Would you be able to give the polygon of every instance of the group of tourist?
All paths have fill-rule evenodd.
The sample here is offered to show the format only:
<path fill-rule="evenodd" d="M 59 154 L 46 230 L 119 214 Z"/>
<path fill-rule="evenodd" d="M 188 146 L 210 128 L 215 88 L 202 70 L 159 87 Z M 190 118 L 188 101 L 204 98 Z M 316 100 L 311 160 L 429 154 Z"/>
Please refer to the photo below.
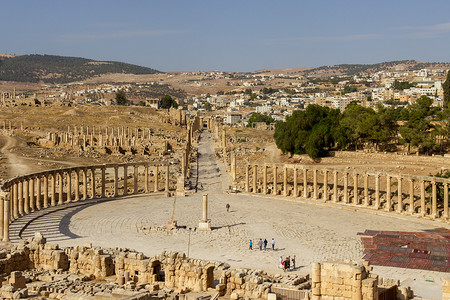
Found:
<path fill-rule="evenodd" d="M 267 250 L 267 246 L 269 242 L 265 239 L 263 240 L 260 238 L 258 242 L 258 246 L 260 251 L 264 249 L 265 250 Z M 275 249 L 275 241 L 273 237 L 271 241 L 271 245 L 273 252 Z M 253 248 L 253 242 L 254 241 L 250 240 L 249 245 L 249 249 L 252 250 Z"/>
<path fill-rule="evenodd" d="M 287 256 L 284 260 L 282 255 L 281 257 L 280 255 L 280 263 L 279 267 L 285 271 L 283 272 L 286 272 L 292 269 L 293 270 L 295 270 L 296 266 L 295 265 L 295 254 L 292 258 L 289 256 Z"/>

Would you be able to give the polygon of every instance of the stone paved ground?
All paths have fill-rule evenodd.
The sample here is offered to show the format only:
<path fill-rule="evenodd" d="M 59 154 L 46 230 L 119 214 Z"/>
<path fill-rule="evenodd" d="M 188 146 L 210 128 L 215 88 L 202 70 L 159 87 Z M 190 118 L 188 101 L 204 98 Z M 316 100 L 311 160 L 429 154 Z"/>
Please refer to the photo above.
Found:
<path fill-rule="evenodd" d="M 62 246 L 78 245 L 84 242 L 91 242 L 95 245 L 107 247 L 129 247 L 143 252 L 147 255 L 158 254 L 164 250 L 189 252 L 191 257 L 228 262 L 233 267 L 244 267 L 265 269 L 270 272 L 280 272 L 277 268 L 280 256 L 296 255 L 298 267 L 295 272 L 302 273 L 309 273 L 312 262 L 330 259 L 361 259 L 363 255 L 363 248 L 357 233 L 367 229 L 376 230 L 420 231 L 432 229 L 444 225 L 438 222 L 421 220 L 411 217 L 372 211 L 348 206 L 342 206 L 276 197 L 223 193 L 224 188 L 229 186 L 228 176 L 223 172 L 223 167 L 214 157 L 209 135 L 203 135 L 199 148 L 200 181 L 206 189 L 196 194 L 176 199 L 175 217 L 179 225 L 187 227 L 171 232 L 146 230 L 145 227 L 165 225 L 171 218 L 174 201 L 174 197 L 150 196 L 130 197 L 112 201 L 70 208 L 46 215 L 32 222 L 23 233 L 23 237 L 31 236 L 36 231 L 40 231 L 52 242 L 58 243 Z M 406 284 L 411 286 L 417 295 L 428 298 L 438 299 L 442 296 L 441 279 L 448 274 L 436 272 L 375 266 L 373 271 L 383 277 L 400 279 Z M 202 215 L 202 193 L 209 193 L 209 208 L 208 217 L 212 220 L 213 232 L 200 232 L 195 230 Z M 276 250 L 260 251 L 256 245 L 259 238 L 276 239 Z M 253 251 L 247 248 L 250 238 L 254 241 Z M 228 214 L 225 208 L 226 202 L 232 206 Z"/>

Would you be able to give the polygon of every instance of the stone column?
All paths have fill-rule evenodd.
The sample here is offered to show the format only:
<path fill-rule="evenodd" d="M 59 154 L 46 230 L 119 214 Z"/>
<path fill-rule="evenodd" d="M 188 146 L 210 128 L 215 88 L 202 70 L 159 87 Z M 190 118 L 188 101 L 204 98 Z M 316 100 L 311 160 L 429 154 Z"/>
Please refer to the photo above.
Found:
<path fill-rule="evenodd" d="M 56 206 L 56 173 L 52 173 L 52 180 L 51 199 L 51 206 Z"/>
<path fill-rule="evenodd" d="M 398 199 L 397 208 L 397 212 L 400 213 L 403 211 L 403 205 L 402 188 L 402 178 L 400 177 L 398 177 Z"/>
<path fill-rule="evenodd" d="M 116 164 L 114 167 L 114 190 L 113 195 L 114 197 L 118 196 L 118 167 Z"/>
<path fill-rule="evenodd" d="M 263 194 L 267 194 L 267 165 L 264 165 L 263 168 Z"/>
<path fill-rule="evenodd" d="M 338 173 L 335 169 L 333 172 L 333 201 L 334 203 L 338 202 Z"/>
<path fill-rule="evenodd" d="M 9 236 L 9 228 L 10 208 L 10 201 L 9 196 L 7 193 L 3 193 L 3 196 L 2 196 L 4 204 L 4 211 L 3 216 L 4 214 L 3 221 L 3 242 L 8 242 L 10 241 Z"/>
<path fill-rule="evenodd" d="M 0 240 L 3 240 L 4 230 L 4 222 L 5 212 L 4 214 L 5 208 L 5 193 L 1 193 L 0 196 Z"/>
<path fill-rule="evenodd" d="M 20 218 L 19 217 L 18 202 L 18 186 L 17 182 L 14 182 L 13 187 L 13 207 L 14 205 L 13 215 L 14 219 Z"/>
<path fill-rule="evenodd" d="M 36 207 L 39 211 L 41 208 L 41 178 L 42 177 L 38 176 L 36 178 L 36 189 L 37 187 L 36 194 Z"/>
<path fill-rule="evenodd" d="M 96 198 L 96 183 L 95 172 L 95 168 L 91 168 L 91 172 L 92 176 L 91 183 L 92 192 L 91 199 L 92 199 Z"/>
<path fill-rule="evenodd" d="M 165 192 L 169 192 L 169 166 L 167 163 L 166 168 L 166 173 L 165 188 Z"/>
<path fill-rule="evenodd" d="M 313 169 L 313 200 L 317 200 L 318 198 L 318 192 L 317 175 L 317 169 Z"/>
<path fill-rule="evenodd" d="M 321 299 L 321 281 L 322 283 L 321 274 L 321 264 L 319 263 L 312 263 L 311 268 L 312 266 L 311 277 L 311 282 L 312 280 L 311 287 L 312 296 L 311 299 L 314 300 Z"/>
<path fill-rule="evenodd" d="M 124 164 L 123 170 L 124 168 L 124 181 L 123 179 L 124 190 L 123 195 L 127 195 L 128 194 L 127 181 L 128 177 L 127 168 L 129 166 L 125 165 Z"/>
<path fill-rule="evenodd" d="M 328 201 L 328 171 L 326 168 L 323 172 L 323 200 L 324 202 Z"/>
<path fill-rule="evenodd" d="M 369 178 L 368 174 L 365 174 L 364 177 L 364 204 L 365 206 L 369 206 L 369 199 L 368 186 Z"/>
<path fill-rule="evenodd" d="M 444 219 L 448 219 L 449 217 L 449 205 L 448 188 L 448 183 L 445 182 L 443 185 L 444 189 L 444 206 L 443 217 Z"/>
<path fill-rule="evenodd" d="M 49 191 L 48 186 L 48 174 L 44 174 L 43 178 L 44 184 L 44 189 L 43 202 L 43 206 L 44 208 L 48 208 L 48 195 Z"/>
<path fill-rule="evenodd" d="M 298 197 L 298 176 L 297 172 L 298 172 L 296 167 L 294 167 L 293 170 L 293 197 Z"/>
<path fill-rule="evenodd" d="M 437 195 L 436 182 L 434 181 L 431 182 L 432 186 L 432 207 L 431 216 L 433 219 L 437 217 Z"/>
<path fill-rule="evenodd" d="M 203 216 L 202 220 L 203 222 L 207 222 L 208 221 L 207 212 L 207 206 L 208 194 L 204 194 L 203 197 L 203 207 L 202 211 L 203 215 L 202 213 Z"/>
<path fill-rule="evenodd" d="M 105 198 L 106 196 L 106 166 L 102 166 L 101 171 L 101 198 Z"/>
<path fill-rule="evenodd" d="M 145 165 L 144 170 L 144 179 L 145 183 L 144 185 L 145 193 L 149 193 L 149 189 L 148 180 L 149 180 L 148 175 L 148 165 Z"/>
<path fill-rule="evenodd" d="M 307 192 L 308 187 L 307 180 L 307 169 L 305 168 L 303 168 L 303 198 L 306 199 L 307 199 L 308 195 L 308 190 Z"/>
<path fill-rule="evenodd" d="M 88 184 L 87 181 L 87 171 L 89 171 L 85 168 L 82 170 L 83 174 L 83 200 L 86 200 L 88 198 L 88 194 L 87 189 L 88 191 L 87 184 Z"/>
<path fill-rule="evenodd" d="M 233 152 L 231 155 L 231 169 L 232 181 L 235 182 L 236 180 L 237 175 L 236 172 L 236 156 Z"/>
<path fill-rule="evenodd" d="M 379 209 L 380 207 L 380 176 L 381 175 L 377 174 L 375 176 L 375 209 Z"/>
<path fill-rule="evenodd" d="M 249 165 L 246 165 L 245 170 L 245 191 L 248 193 L 250 191 L 249 182 Z"/>
<path fill-rule="evenodd" d="M 23 182 L 21 179 L 18 183 L 18 203 L 19 215 L 22 216 L 25 214 L 24 211 L 24 206 L 23 189 Z"/>
<path fill-rule="evenodd" d="M 29 192 L 29 180 L 27 179 L 25 179 L 24 184 L 24 211 L 26 215 L 30 213 L 30 209 Z"/>
<path fill-rule="evenodd" d="M 278 186 L 277 177 L 277 166 L 275 165 L 273 165 L 273 188 L 272 193 L 273 195 L 277 195 L 278 194 L 277 191 L 277 184 Z M 266 195 L 267 191 L 266 193 L 266 189 L 265 187 L 265 192 L 264 192 Z"/>
<path fill-rule="evenodd" d="M 35 184 L 34 179 L 32 176 L 29 180 L 29 185 L 30 191 L 29 195 L 30 199 L 30 210 L 31 212 L 35 211 L 36 206 L 35 203 Z"/>
<path fill-rule="evenodd" d="M 287 170 L 288 170 L 286 166 L 284 166 L 283 169 L 283 192 L 284 196 L 287 196 L 288 195 L 288 191 L 287 176 Z"/>
<path fill-rule="evenodd" d="M 74 184 L 75 192 L 75 197 L 74 201 L 76 202 L 80 200 L 79 189 L 79 184 L 80 180 L 79 175 L 79 170 L 77 169 L 74 170 L 75 176 L 75 186 Z"/>
<path fill-rule="evenodd" d="M 353 200 L 353 204 L 358 205 L 359 205 L 358 188 L 358 173 L 354 173 L 353 176 L 353 195 L 354 193 Z"/>
<path fill-rule="evenodd" d="M 257 193 L 257 165 L 254 165 L 253 168 L 253 191 L 251 192 L 256 193 Z"/>
<path fill-rule="evenodd" d="M 425 193 L 425 184 L 424 180 L 421 180 L 420 183 L 421 195 L 420 204 L 421 208 L 420 213 L 423 218 L 426 214 Z"/>
<path fill-rule="evenodd" d="M 409 207 L 409 212 L 410 214 L 414 214 L 415 210 L 414 209 L 414 180 L 412 179 L 410 179 L 410 187 L 409 196 L 410 200 Z"/>
<path fill-rule="evenodd" d="M 68 170 L 67 173 L 67 195 L 66 200 L 68 203 L 72 201 L 72 174 L 70 170 Z"/>
<path fill-rule="evenodd" d="M 62 173 L 58 173 L 58 191 L 59 195 L 58 196 L 58 205 L 62 205 L 63 203 L 63 175 Z"/>
<path fill-rule="evenodd" d="M 159 191 L 158 187 L 159 183 L 158 181 L 159 177 L 159 167 L 157 166 L 155 166 L 154 171 L 154 192 L 158 192 Z"/>
<path fill-rule="evenodd" d="M 134 166 L 134 172 L 133 177 L 134 181 L 133 192 L 134 194 L 138 193 L 138 165 L 134 165 L 133 168 Z"/>
<path fill-rule="evenodd" d="M 386 205 L 385 209 L 386 211 L 390 211 L 392 210 L 391 195 L 391 178 L 388 174 L 386 180 L 387 180 L 386 187 L 387 192 L 386 193 Z"/>
<path fill-rule="evenodd" d="M 348 172 L 344 172 L 344 203 L 349 203 L 348 186 Z"/>

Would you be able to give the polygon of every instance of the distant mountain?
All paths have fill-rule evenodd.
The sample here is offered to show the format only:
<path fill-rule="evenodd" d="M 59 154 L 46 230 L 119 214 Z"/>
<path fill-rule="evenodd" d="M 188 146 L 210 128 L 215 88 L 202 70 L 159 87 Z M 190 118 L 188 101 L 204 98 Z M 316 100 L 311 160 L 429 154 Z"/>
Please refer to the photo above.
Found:
<path fill-rule="evenodd" d="M 289 68 L 283 69 L 261 70 L 254 73 L 264 73 L 292 75 L 301 75 L 311 77 L 319 77 L 342 76 L 350 76 L 367 73 L 374 73 L 380 71 L 394 71 L 398 72 L 405 71 L 423 69 L 450 69 L 450 63 L 437 63 L 419 62 L 412 60 L 405 60 L 401 61 L 384 62 L 375 64 L 345 64 L 330 66 L 326 66 L 307 68 Z"/>
<path fill-rule="evenodd" d="M 160 71 L 145 67 L 121 62 L 105 61 L 97 61 L 83 58 L 48 55 L 23 55 L 11 57 L 3 54 L 0 58 L 0 80 L 7 81 L 30 82 L 61 83 L 65 83 L 83 80 L 93 77 L 109 73 L 144 74 L 151 74 L 160 73 Z"/>

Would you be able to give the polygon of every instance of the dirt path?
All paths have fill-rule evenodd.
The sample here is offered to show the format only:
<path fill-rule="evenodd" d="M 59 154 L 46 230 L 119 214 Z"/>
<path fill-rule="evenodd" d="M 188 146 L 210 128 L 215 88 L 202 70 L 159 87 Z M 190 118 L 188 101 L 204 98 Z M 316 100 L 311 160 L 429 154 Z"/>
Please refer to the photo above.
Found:
<path fill-rule="evenodd" d="M 11 151 L 17 144 L 17 140 L 10 136 L 0 136 L 0 138 L 4 145 L 0 150 L 3 156 L 4 155 L 7 160 L 6 165 L 7 173 L 9 178 L 30 173 L 31 169 L 28 164 L 25 163 L 22 158 L 18 157 L 15 153 Z"/>

